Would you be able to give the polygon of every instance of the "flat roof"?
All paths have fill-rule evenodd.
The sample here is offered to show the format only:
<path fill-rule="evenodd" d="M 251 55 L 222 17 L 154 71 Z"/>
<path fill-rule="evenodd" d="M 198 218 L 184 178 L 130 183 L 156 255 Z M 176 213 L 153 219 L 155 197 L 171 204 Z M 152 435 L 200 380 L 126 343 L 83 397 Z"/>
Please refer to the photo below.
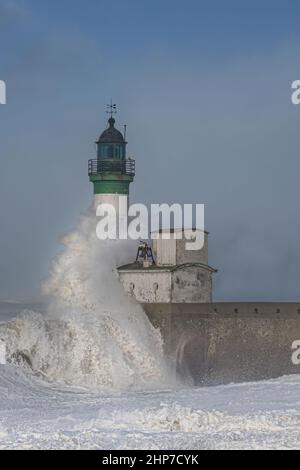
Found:
<path fill-rule="evenodd" d="M 161 228 L 158 230 L 151 231 L 150 233 L 161 233 L 166 232 L 173 233 L 176 231 L 182 231 L 182 232 L 186 231 L 190 231 L 197 232 L 195 231 L 201 232 L 205 232 L 203 233 L 207 234 L 211 233 L 205 230 L 199 229 L 194 227 L 192 228 L 169 228 L 171 229 L 165 228 Z"/>
<path fill-rule="evenodd" d="M 186 263 L 178 265 L 169 265 L 159 266 L 155 264 L 153 264 L 146 268 L 140 263 L 130 263 L 132 264 L 128 264 L 118 267 L 118 271 L 127 271 L 146 272 L 150 272 L 165 271 L 170 272 L 187 267 L 199 267 L 208 270 L 212 272 L 217 272 L 217 270 L 208 265 L 201 263 Z"/>
<path fill-rule="evenodd" d="M 155 264 L 153 264 L 146 268 L 140 263 L 132 263 L 117 267 L 118 271 L 170 271 L 174 269 L 174 266 L 158 266 Z"/>

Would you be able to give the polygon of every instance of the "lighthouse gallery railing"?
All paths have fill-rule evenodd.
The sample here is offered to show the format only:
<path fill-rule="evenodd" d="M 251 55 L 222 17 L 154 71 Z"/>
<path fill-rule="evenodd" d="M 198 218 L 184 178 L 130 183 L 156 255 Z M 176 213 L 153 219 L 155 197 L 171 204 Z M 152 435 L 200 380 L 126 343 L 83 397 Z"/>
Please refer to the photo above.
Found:
<path fill-rule="evenodd" d="M 135 176 L 135 160 L 131 159 L 125 160 L 109 160 L 91 159 L 88 163 L 88 168 L 89 176 L 93 176 L 105 173 L 116 173 L 131 176 Z"/>

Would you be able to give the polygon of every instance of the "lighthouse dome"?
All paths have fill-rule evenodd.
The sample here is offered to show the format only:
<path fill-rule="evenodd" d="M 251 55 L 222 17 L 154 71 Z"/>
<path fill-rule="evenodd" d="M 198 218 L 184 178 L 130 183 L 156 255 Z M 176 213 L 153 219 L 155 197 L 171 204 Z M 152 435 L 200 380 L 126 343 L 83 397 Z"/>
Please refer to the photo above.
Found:
<path fill-rule="evenodd" d="M 101 134 L 99 138 L 98 143 L 124 143 L 125 141 L 123 136 L 121 132 L 114 127 L 115 123 L 115 120 L 112 116 L 108 121 L 109 127 Z"/>

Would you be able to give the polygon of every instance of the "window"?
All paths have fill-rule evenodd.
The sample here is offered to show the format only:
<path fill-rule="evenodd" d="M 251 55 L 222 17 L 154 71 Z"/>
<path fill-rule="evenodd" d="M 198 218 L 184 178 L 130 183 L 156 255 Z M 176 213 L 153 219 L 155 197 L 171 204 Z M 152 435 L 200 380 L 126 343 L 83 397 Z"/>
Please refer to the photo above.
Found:
<path fill-rule="evenodd" d="M 101 144 L 99 147 L 98 154 L 99 157 L 104 159 L 107 158 L 113 158 L 113 146 L 111 145 L 105 145 Z"/>
<path fill-rule="evenodd" d="M 124 157 L 124 146 L 122 145 L 116 145 L 115 148 L 115 157 L 119 159 L 123 159 Z"/>
<path fill-rule="evenodd" d="M 98 158 L 103 159 L 111 159 L 115 158 L 117 159 L 121 159 L 121 160 L 125 158 L 125 146 L 122 144 L 99 144 L 98 149 Z"/>

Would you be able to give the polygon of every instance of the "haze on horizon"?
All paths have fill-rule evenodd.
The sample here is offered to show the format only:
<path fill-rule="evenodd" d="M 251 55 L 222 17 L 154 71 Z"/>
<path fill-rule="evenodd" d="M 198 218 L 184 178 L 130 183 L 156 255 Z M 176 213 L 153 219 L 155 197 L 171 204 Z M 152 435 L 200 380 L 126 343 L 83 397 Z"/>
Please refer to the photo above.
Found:
<path fill-rule="evenodd" d="M 299 235 L 300 108 L 291 104 L 291 82 L 300 78 L 299 39 L 299 2 L 292 0 L 239 1 L 154 0 L 150 3 L 142 0 L 104 2 L 100 1 L 65 0 L 43 3 L 36 0 L 0 0 L 0 78 L 7 84 L 7 105 L 0 105 L 0 299 L 38 299 L 40 283 L 47 275 L 53 257 L 58 252 L 60 236 L 75 226 L 92 200 L 92 188 L 87 177 L 87 160 L 95 155 L 94 142 L 106 124 L 105 106 L 111 97 L 118 105 L 117 126 L 121 129 L 127 124 L 128 152 L 136 158 L 137 174 L 131 189 L 131 201 L 147 203 L 206 203 L 206 227 L 210 232 L 210 265 L 220 269 L 214 281 L 214 300 L 299 301 L 300 264 Z"/>

